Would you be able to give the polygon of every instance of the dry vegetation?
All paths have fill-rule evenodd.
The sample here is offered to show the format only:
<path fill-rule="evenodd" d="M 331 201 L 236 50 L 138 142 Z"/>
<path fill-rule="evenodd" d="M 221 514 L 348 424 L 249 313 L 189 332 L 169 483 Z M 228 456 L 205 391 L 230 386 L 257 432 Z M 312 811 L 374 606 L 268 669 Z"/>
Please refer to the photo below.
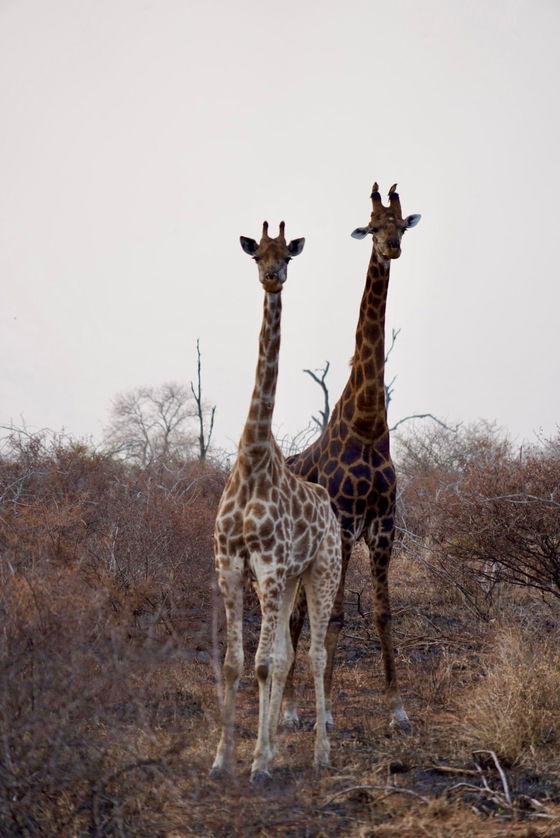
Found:
<path fill-rule="evenodd" d="M 331 768 L 316 778 L 311 771 L 313 693 L 304 658 L 299 662 L 299 688 L 304 726 L 300 731 L 282 731 L 272 784 L 252 789 L 247 778 L 257 723 L 257 693 L 250 667 L 258 630 L 258 612 L 249 590 L 246 623 L 247 668 L 240 690 L 238 776 L 227 789 L 206 779 L 219 733 L 213 649 L 222 649 L 223 628 L 213 586 L 211 533 L 225 474 L 217 464 L 169 460 L 145 468 L 127 464 L 66 439 L 15 433 L 5 439 L 0 462 L 0 727 L 0 836 L 151 836 L 380 836 L 456 838 L 471 836 L 560 837 L 560 720 L 559 524 L 560 445 L 556 439 L 520 456 L 493 429 L 481 426 L 453 436 L 442 430 L 409 437 L 401 441 L 401 521 L 392 579 L 399 674 L 415 732 L 406 738 L 390 730 L 383 696 L 379 649 L 371 617 L 367 557 L 357 548 L 348 582 L 348 618 L 339 653 Z"/>

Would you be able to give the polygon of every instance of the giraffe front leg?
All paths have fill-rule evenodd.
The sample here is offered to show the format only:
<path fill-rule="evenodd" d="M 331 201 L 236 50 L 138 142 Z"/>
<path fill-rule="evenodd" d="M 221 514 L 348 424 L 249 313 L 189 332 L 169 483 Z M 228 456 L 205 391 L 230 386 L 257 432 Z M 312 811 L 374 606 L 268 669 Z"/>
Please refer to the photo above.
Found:
<path fill-rule="evenodd" d="M 391 713 L 391 726 L 397 728 L 403 733 L 410 733 L 412 728 L 409 718 L 405 710 L 399 690 L 395 664 L 392 634 L 392 618 L 388 586 L 388 570 L 391 554 L 392 543 L 387 547 L 384 543 L 376 546 L 369 546 L 374 589 L 374 615 L 381 646 L 385 677 L 386 693 Z"/>
<path fill-rule="evenodd" d="M 224 687 L 224 705 L 222 709 L 222 730 L 210 776 L 215 779 L 222 777 L 226 773 L 233 772 L 235 763 L 234 732 L 236 695 L 244 659 L 242 637 L 243 593 L 243 562 L 234 560 L 232 572 L 226 573 L 219 570 L 219 586 L 224 600 L 227 624 L 227 648 L 223 667 Z M 216 562 L 220 567 L 219 557 Z"/>
<path fill-rule="evenodd" d="M 260 580 L 257 574 L 258 587 L 262 613 L 260 637 L 255 659 L 255 673 L 259 690 L 259 716 L 257 742 L 255 748 L 251 770 L 251 783 L 260 782 L 270 777 L 269 765 L 272 758 L 272 750 L 270 738 L 270 697 L 272 677 L 274 662 L 273 653 L 276 636 L 278 617 L 278 594 L 274 597 L 270 596 L 271 587 L 269 579 Z"/>

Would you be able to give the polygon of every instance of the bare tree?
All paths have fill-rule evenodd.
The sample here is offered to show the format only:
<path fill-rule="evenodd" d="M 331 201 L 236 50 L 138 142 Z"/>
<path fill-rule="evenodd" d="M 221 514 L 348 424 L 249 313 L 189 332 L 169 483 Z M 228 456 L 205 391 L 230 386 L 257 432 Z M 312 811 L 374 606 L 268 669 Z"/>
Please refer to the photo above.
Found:
<path fill-rule="evenodd" d="M 159 462 L 163 462 L 174 456 L 184 459 L 192 449 L 195 437 L 192 428 L 192 421 L 196 414 L 196 407 L 186 387 L 176 383 L 170 382 L 157 387 L 140 387 L 119 395 L 114 401 L 111 412 L 111 419 L 105 433 L 105 445 L 110 452 L 143 467 Z"/>
<path fill-rule="evenodd" d="M 201 372 L 201 356 L 199 342 L 197 338 L 197 385 L 196 390 L 191 380 L 190 386 L 196 405 L 196 414 L 198 418 L 199 428 L 198 442 L 199 448 L 199 457 L 200 461 L 205 461 L 210 444 L 213 429 L 216 406 L 213 406 L 210 410 L 210 416 L 208 433 L 206 435 L 205 426 L 205 410 L 202 397 Z"/>
<path fill-rule="evenodd" d="M 449 430 L 456 431 L 458 427 L 454 428 L 450 428 L 441 420 L 431 413 L 415 413 L 402 418 L 389 428 L 390 433 L 395 431 L 398 427 L 407 422 L 414 419 L 424 419 L 429 418 L 444 428 Z M 389 383 L 384 383 L 385 391 L 386 410 L 388 410 L 389 406 L 394 390 L 394 385 L 397 378 L 395 374 Z M 401 329 L 392 329 L 392 335 L 391 342 L 385 356 L 385 365 L 387 365 L 390 356 L 392 352 Z"/>
<path fill-rule="evenodd" d="M 304 369 L 303 372 L 309 375 L 320 387 L 323 393 L 324 405 L 324 409 L 319 411 L 320 419 L 312 415 L 312 419 L 316 424 L 321 432 L 327 427 L 330 415 L 329 394 L 327 386 L 325 382 L 331 363 L 327 360 L 323 368 L 316 370 Z"/>
<path fill-rule="evenodd" d="M 394 389 L 394 384 L 397 378 L 396 374 L 389 383 L 384 382 L 386 409 L 388 410 L 390 402 L 391 401 Z M 396 341 L 401 330 L 393 328 L 391 342 L 386 352 L 384 362 L 386 367 L 390 356 L 394 348 Z"/>

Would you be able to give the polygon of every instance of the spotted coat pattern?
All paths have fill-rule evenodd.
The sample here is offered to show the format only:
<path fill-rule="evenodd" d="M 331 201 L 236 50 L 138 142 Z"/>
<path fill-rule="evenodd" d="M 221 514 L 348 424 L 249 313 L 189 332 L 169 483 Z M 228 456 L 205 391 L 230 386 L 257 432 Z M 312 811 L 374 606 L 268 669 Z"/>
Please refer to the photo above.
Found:
<path fill-rule="evenodd" d="M 303 452 L 288 459 L 288 466 L 297 474 L 326 488 L 341 526 L 342 572 L 327 635 L 327 662 L 325 681 L 328 721 L 332 723 L 331 694 L 334 659 L 338 636 L 344 622 L 344 582 L 353 545 L 363 536 L 368 547 L 374 587 L 374 615 L 381 643 L 387 694 L 394 723 L 407 731 L 409 723 L 398 689 L 392 641 L 391 614 L 388 586 L 388 571 L 394 537 L 396 484 L 395 470 L 391 459 L 385 400 L 384 377 L 385 353 L 385 313 L 391 260 L 400 256 L 402 235 L 407 228 L 415 225 L 421 216 L 415 215 L 402 219 L 399 197 L 393 185 L 389 194 L 389 207 L 383 206 L 376 183 L 371 194 L 373 207 L 369 225 L 352 232 L 356 239 L 371 234 L 373 245 L 361 304 L 349 379 L 322 435 Z M 284 708 L 285 720 L 298 723 L 292 666 L 287 680 Z M 299 596 L 291 622 L 292 640 L 296 648 L 305 615 L 305 597 Z"/>
<path fill-rule="evenodd" d="M 214 777 L 234 768 L 234 720 L 236 692 L 243 665 L 242 625 L 244 578 L 253 576 L 259 597 L 262 615 L 260 636 L 255 662 L 255 670 L 259 688 L 259 729 L 251 771 L 252 780 L 257 780 L 268 774 L 286 676 L 293 660 L 289 620 L 298 586 L 302 587 L 307 598 L 311 627 L 310 661 L 315 683 L 317 722 L 315 746 L 315 764 L 326 765 L 329 757 L 324 690 L 324 671 L 326 663 L 325 638 L 329 619 L 341 572 L 340 529 L 327 492 L 323 487 L 309 483 L 289 470 L 271 431 L 277 380 L 281 317 L 281 294 L 288 260 L 302 251 L 303 239 L 285 243 L 283 222 L 278 238 L 270 239 L 265 221 L 261 243 L 242 238 L 242 248 L 256 259 L 265 293 L 256 378 L 248 416 L 239 445 L 238 456 L 220 501 L 215 528 L 215 560 L 219 586 L 225 605 L 227 624 L 227 648 L 223 670 L 225 690 L 222 733 L 212 771 Z"/>

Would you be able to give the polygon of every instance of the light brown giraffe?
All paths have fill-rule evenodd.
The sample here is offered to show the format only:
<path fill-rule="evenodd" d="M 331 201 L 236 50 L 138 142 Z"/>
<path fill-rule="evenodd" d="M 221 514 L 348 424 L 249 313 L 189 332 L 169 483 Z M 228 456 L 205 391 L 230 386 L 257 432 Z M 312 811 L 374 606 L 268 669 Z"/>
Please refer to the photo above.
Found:
<path fill-rule="evenodd" d="M 260 602 L 262 618 L 255 668 L 259 689 L 259 711 L 258 734 L 251 771 L 252 781 L 268 776 L 286 676 L 293 660 L 289 620 L 298 585 L 302 585 L 307 597 L 311 629 L 310 661 L 314 679 L 317 717 L 314 763 L 319 767 L 328 764 L 330 746 L 327 737 L 323 678 L 326 660 L 325 637 L 341 570 L 340 530 L 327 491 L 322 487 L 308 483 L 290 471 L 272 433 L 271 427 L 277 382 L 281 316 L 281 292 L 286 279 L 288 261 L 302 251 L 305 239 L 296 239 L 286 244 L 283 221 L 277 238 L 270 238 L 266 221 L 260 242 L 241 236 L 242 249 L 257 261 L 260 281 L 265 291 L 264 306 L 255 383 L 248 415 L 239 445 L 238 456 L 221 498 L 215 526 L 215 557 L 219 586 L 225 605 L 227 624 L 227 649 L 223 669 L 225 689 L 222 732 L 211 774 L 216 777 L 234 769 L 234 724 L 236 693 L 243 664 L 242 626 L 244 578 L 250 573 L 254 577 Z"/>
<path fill-rule="evenodd" d="M 388 576 L 394 533 L 396 481 L 390 450 L 384 387 L 385 343 L 385 313 L 391 260 L 400 257 L 403 232 L 419 223 L 420 214 L 403 218 L 396 184 L 389 190 L 389 207 L 383 206 L 376 182 L 371 195 L 373 208 L 368 226 L 354 230 L 352 236 L 360 239 L 371 234 L 373 245 L 360 310 L 350 377 L 322 435 L 304 451 L 288 459 L 288 467 L 308 480 L 326 487 L 341 525 L 342 549 L 342 575 L 326 637 L 327 659 L 325 682 L 328 722 L 332 725 L 331 694 L 334 659 L 338 637 L 344 621 L 344 582 L 353 545 L 363 536 L 368 547 L 374 586 L 374 614 L 381 645 L 385 674 L 386 688 L 393 722 L 406 732 L 411 727 L 399 693 L 393 653 Z M 297 724 L 292 666 L 286 684 L 284 714 L 287 721 Z M 305 615 L 305 598 L 299 595 L 291 622 L 291 636 L 296 649 Z"/>

